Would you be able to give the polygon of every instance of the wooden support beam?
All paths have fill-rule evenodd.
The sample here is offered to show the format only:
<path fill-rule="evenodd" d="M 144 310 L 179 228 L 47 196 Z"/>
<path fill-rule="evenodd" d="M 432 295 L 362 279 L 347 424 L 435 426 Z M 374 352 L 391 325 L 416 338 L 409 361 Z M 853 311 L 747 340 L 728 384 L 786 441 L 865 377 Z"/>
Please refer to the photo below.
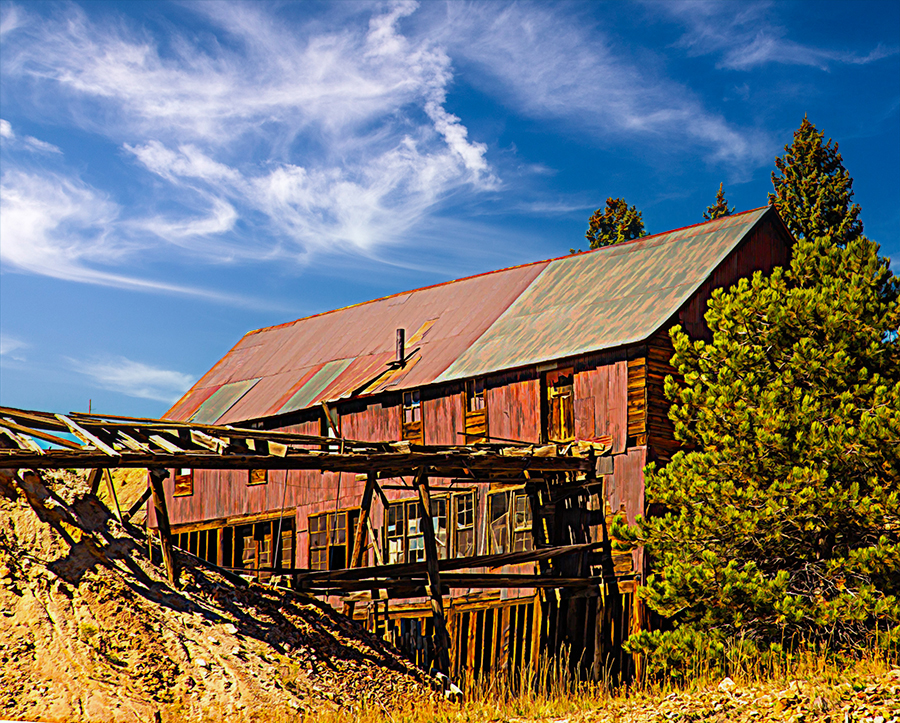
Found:
<path fill-rule="evenodd" d="M 89 474 L 88 479 L 90 494 L 96 496 L 99 490 L 99 486 L 103 476 L 104 468 L 92 468 Z"/>
<path fill-rule="evenodd" d="M 109 494 L 114 505 L 114 511 L 120 523 L 124 521 L 117 497 L 111 472 L 108 468 L 104 472 L 105 477 Z"/>
<path fill-rule="evenodd" d="M 369 472 L 360 505 L 361 511 L 355 532 L 352 550 L 352 557 L 349 567 L 358 568 L 362 566 L 364 553 L 366 546 L 367 523 L 369 523 L 370 508 L 377 480 L 377 473 Z M 344 604 L 344 614 L 352 620 L 355 604 L 352 600 Z M 326 415 L 328 414 L 327 406 L 323 403 Z"/>
<path fill-rule="evenodd" d="M 125 514 L 125 521 L 130 520 L 148 500 L 153 492 L 149 484 L 148 486 L 137 501 L 131 506 Z"/>
<path fill-rule="evenodd" d="M 163 482 L 169 475 L 168 469 L 152 468 L 149 472 L 150 484 L 152 491 L 157 523 L 166 571 L 169 582 L 174 586 L 178 586 L 178 578 L 171 536 L 171 529 L 168 514 Z"/>
<path fill-rule="evenodd" d="M 530 562 L 538 562 L 583 552 L 589 552 L 599 549 L 602 543 L 595 542 L 569 546 L 550 547 L 534 550 L 439 560 L 438 566 L 441 573 L 447 571 L 478 568 L 495 568 L 507 565 L 515 565 Z M 307 568 L 289 568 L 261 567 L 261 571 L 277 571 L 295 576 L 298 582 L 313 581 L 317 582 L 336 580 L 360 580 L 391 577 L 396 578 L 405 576 L 424 575 L 428 569 L 426 563 L 397 563 L 363 568 L 323 571 L 314 571 Z"/>
<path fill-rule="evenodd" d="M 450 644 L 443 609 L 442 593 L 439 570 L 437 548 L 434 530 L 431 501 L 428 485 L 428 480 L 425 469 L 421 468 L 416 475 L 414 483 L 418 493 L 422 511 L 421 521 L 424 543 L 427 571 L 427 590 L 431 598 L 434 632 L 435 658 L 439 672 L 449 676 L 450 668 L 449 652 Z"/>

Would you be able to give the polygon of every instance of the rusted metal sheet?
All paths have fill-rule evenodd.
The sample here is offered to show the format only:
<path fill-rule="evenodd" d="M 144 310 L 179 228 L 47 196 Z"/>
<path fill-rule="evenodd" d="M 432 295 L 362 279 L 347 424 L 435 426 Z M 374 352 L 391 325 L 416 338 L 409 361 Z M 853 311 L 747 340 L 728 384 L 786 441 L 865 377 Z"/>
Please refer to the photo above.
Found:
<path fill-rule="evenodd" d="M 776 212 L 768 207 L 674 231 L 551 261 L 541 274 L 485 333 L 436 379 L 442 381 L 472 377 L 580 355 L 592 351 L 620 346 L 646 339 L 673 315 L 766 214 Z"/>
<path fill-rule="evenodd" d="M 198 408 L 202 404 L 222 386 L 220 385 L 209 386 L 209 387 L 193 389 L 183 397 L 179 401 L 167 414 L 165 418 L 176 420 L 188 419 Z"/>
<path fill-rule="evenodd" d="M 249 333 L 180 401 L 167 413 L 170 418 L 181 420 L 185 403 L 208 387 L 280 375 L 287 382 L 291 372 L 324 365 L 339 360 L 351 360 L 320 394 L 307 394 L 302 387 L 293 391 L 302 395 L 298 402 L 311 406 L 323 400 L 332 400 L 349 395 L 358 386 L 386 370 L 385 364 L 393 358 L 396 328 L 404 328 L 407 333 L 409 351 L 420 348 L 404 369 L 367 393 L 375 393 L 386 388 L 401 388 L 431 383 L 474 342 L 544 269 L 548 262 L 541 262 L 472 277 L 381 299 Z M 240 402 L 240 419 L 254 419 L 271 414 L 274 402 L 284 396 L 285 390 L 273 390 L 270 385 L 260 385 L 249 392 Z M 362 369 L 373 374 L 370 378 L 359 373 Z"/>
<path fill-rule="evenodd" d="M 454 445 L 463 443 L 465 439 L 464 435 L 456 434 L 465 430 L 465 400 L 463 392 L 458 392 L 432 399 L 422 399 L 422 410 L 425 440 L 425 444 L 443 444 Z"/>
<path fill-rule="evenodd" d="M 201 423 L 210 423 L 220 418 L 242 397 L 259 382 L 259 377 L 223 385 L 205 400 L 190 417 L 191 420 Z"/>
<path fill-rule="evenodd" d="M 489 433 L 492 438 L 531 442 L 539 442 L 541 436 L 540 405 L 540 379 L 525 379 L 518 381 L 513 380 L 500 386 L 488 387 L 485 393 L 488 415 Z"/>
<path fill-rule="evenodd" d="M 646 463 L 646 447 L 633 447 L 626 453 L 613 456 L 614 472 L 607 481 L 607 496 L 612 512 L 623 511 L 631 524 L 635 524 L 636 515 L 644 513 L 644 482 L 643 469 Z"/>
<path fill-rule="evenodd" d="M 601 357 L 597 367 L 576 372 L 574 384 L 576 403 L 576 433 L 578 437 L 586 438 L 610 435 L 613 441 L 613 454 L 619 454 L 625 450 L 627 438 L 627 360 L 607 355 L 605 359 Z M 578 400 L 592 400 L 593 428 L 587 418 L 578 419 Z"/>

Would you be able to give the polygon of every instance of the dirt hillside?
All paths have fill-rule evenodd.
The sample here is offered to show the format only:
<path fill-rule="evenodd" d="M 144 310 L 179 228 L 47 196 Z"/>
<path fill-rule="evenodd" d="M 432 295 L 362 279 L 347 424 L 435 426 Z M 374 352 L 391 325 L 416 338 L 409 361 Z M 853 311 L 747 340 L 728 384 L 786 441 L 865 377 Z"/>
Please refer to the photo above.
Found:
<path fill-rule="evenodd" d="M 97 498 L 89 495 L 83 474 L 45 472 L 42 478 L 28 472 L 15 479 L 9 469 L 0 474 L 0 718 L 49 721 L 178 721 L 219 720 L 237 715 L 242 721 L 315 719 L 314 711 L 371 709 L 385 711 L 434 698 L 424 675 L 375 638 L 311 598 L 229 579 L 180 553 L 181 571 L 179 590 L 168 585 L 160 568 L 149 562 L 146 537 L 140 528 L 120 524 Z"/>

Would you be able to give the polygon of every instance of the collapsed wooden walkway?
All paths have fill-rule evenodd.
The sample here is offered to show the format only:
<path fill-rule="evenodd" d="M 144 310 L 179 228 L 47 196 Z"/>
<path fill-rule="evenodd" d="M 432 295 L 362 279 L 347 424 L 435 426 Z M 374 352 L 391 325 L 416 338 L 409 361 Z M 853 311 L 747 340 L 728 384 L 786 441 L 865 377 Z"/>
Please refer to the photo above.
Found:
<path fill-rule="evenodd" d="M 458 446 L 415 445 L 408 442 L 368 442 L 241 427 L 176 422 L 167 420 L 73 413 L 67 415 L 0 407 L 0 468 L 33 470 L 71 468 L 92 469 L 92 491 L 96 492 L 104 470 L 114 468 L 147 468 L 149 484 L 143 496 L 127 512 L 116 512 L 126 522 L 152 495 L 166 570 L 171 584 L 177 584 L 178 575 L 163 483 L 173 468 L 212 469 L 295 469 L 366 474 L 355 538 L 354 553 L 348 570 L 314 571 L 303 568 L 268 568 L 269 572 L 291 575 L 297 588 L 321 595 L 342 595 L 363 591 L 384 591 L 388 597 L 424 597 L 431 600 L 436 661 L 441 672 L 448 673 L 450 644 L 443 611 L 443 597 L 450 588 L 502 588 L 567 589 L 579 597 L 602 597 L 605 617 L 615 620 L 621 601 L 605 519 L 601 514 L 602 540 L 565 545 L 540 544 L 538 530 L 534 530 L 535 550 L 452 559 L 439 559 L 432 518 L 430 477 L 462 477 L 478 484 L 514 479 L 526 482 L 551 475 L 566 481 L 546 489 L 547 495 L 540 499 L 532 485 L 533 507 L 553 505 L 603 485 L 598 473 L 611 450 L 607 439 L 541 445 L 507 442 L 489 442 Z M 362 567 L 372 496 L 385 497 L 379 480 L 410 476 L 421 506 L 426 562 Z M 564 557 L 576 560 L 538 575 L 489 573 L 483 570 L 527 562 L 545 563 Z M 603 575 L 584 574 L 590 569 L 585 557 L 598 551 Z M 608 633 L 607 647 L 617 647 L 621 634 L 616 624 Z M 533 525 L 539 525 L 539 515 L 533 515 Z"/>

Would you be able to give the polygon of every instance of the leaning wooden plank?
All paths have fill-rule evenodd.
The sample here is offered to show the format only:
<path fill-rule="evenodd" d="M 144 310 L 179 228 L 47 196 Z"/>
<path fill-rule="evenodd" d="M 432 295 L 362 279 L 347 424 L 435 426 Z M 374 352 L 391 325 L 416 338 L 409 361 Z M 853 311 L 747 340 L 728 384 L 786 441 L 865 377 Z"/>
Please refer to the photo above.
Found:
<path fill-rule="evenodd" d="M 53 415 L 66 425 L 73 434 L 87 444 L 92 444 L 99 450 L 110 456 L 119 456 L 119 452 L 114 449 L 95 435 L 80 426 L 64 415 L 58 414 Z"/>
<path fill-rule="evenodd" d="M 26 434 L 38 439 L 41 439 L 55 445 L 71 449 L 80 450 L 82 446 L 70 440 L 60 438 L 42 431 L 34 429 L 18 424 L 9 418 L 4 418 L 4 422 L 7 427 L 19 433 Z"/>
<path fill-rule="evenodd" d="M 113 502 L 114 502 L 115 510 L 116 515 L 120 523 L 124 521 L 118 500 L 112 477 L 110 470 L 107 468 L 104 475 L 107 483 L 107 489 Z"/>
<path fill-rule="evenodd" d="M 125 514 L 125 521 L 130 520 L 148 500 L 152 493 L 152 488 L 148 485 L 148 486 L 139 498 L 128 510 Z"/>
<path fill-rule="evenodd" d="M 39 454 L 44 454 L 44 450 L 32 439 L 26 435 L 20 435 L 4 426 L 0 426 L 0 432 L 4 433 L 11 440 L 21 449 L 27 450 Z"/>
<path fill-rule="evenodd" d="M 118 439 L 127 447 L 133 451 L 141 453 L 153 454 L 152 449 L 147 445 L 131 436 L 123 431 L 119 430 L 118 435 Z"/>
<path fill-rule="evenodd" d="M 173 443 L 158 434 L 149 435 L 149 440 L 167 452 L 174 454 L 182 454 L 186 452 L 183 450 Z"/>

